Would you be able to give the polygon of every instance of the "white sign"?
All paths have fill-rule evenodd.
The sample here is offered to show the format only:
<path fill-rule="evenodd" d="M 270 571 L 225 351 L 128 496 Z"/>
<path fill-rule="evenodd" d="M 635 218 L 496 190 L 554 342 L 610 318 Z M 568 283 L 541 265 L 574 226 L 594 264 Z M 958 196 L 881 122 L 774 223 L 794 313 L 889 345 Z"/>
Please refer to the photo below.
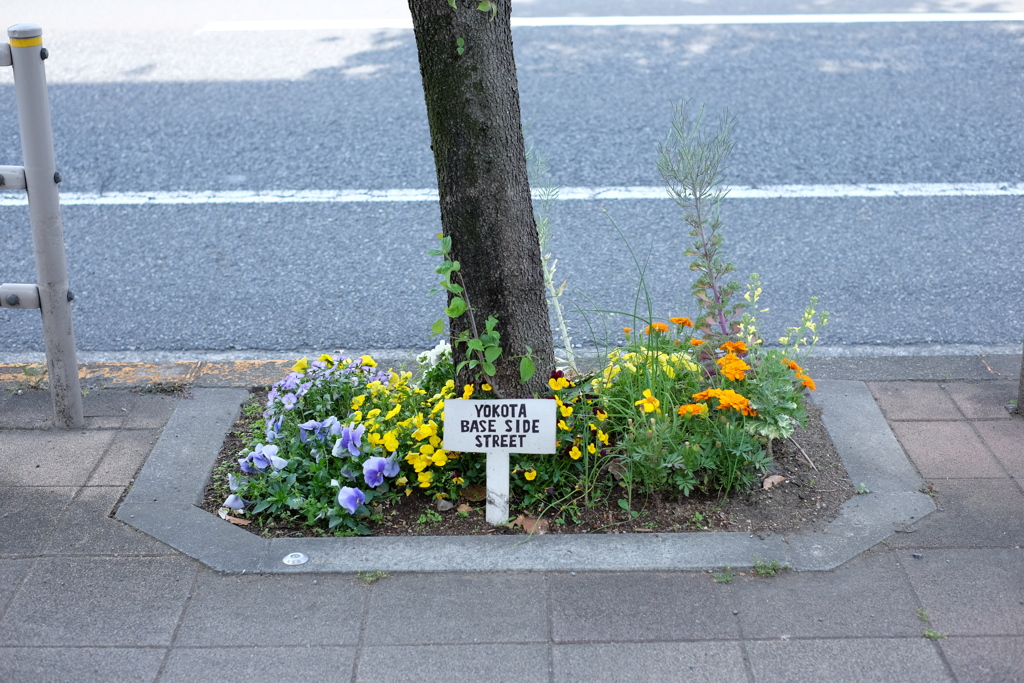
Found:
<path fill-rule="evenodd" d="M 508 452 L 526 454 L 555 454 L 556 416 L 556 402 L 551 399 L 499 399 L 491 400 L 447 399 L 444 406 L 444 449 L 449 451 L 468 452 Z"/>
<path fill-rule="evenodd" d="M 490 400 L 446 399 L 444 406 L 444 449 L 449 451 L 486 453 L 486 519 L 492 526 L 508 523 L 509 499 L 510 452 L 522 454 L 555 454 L 557 406 L 553 399 L 500 399 Z"/>

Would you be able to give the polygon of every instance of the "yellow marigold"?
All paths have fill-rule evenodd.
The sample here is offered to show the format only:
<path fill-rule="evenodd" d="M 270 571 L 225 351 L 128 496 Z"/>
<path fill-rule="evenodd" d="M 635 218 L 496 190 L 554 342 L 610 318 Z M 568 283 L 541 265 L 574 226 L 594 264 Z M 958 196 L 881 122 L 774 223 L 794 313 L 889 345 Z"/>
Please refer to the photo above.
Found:
<path fill-rule="evenodd" d="M 663 333 L 668 331 L 668 326 L 663 323 L 657 322 L 652 324 L 645 327 L 645 334 L 649 335 L 654 331 Z"/>
<path fill-rule="evenodd" d="M 721 358 L 716 361 L 721 368 L 724 375 L 729 379 L 735 381 L 743 380 L 745 377 L 745 373 L 751 367 L 733 353 L 729 353 L 725 357 Z"/>
<path fill-rule="evenodd" d="M 674 317 L 670 318 L 670 322 L 680 327 L 693 327 L 693 321 L 688 317 Z"/>
<path fill-rule="evenodd" d="M 708 410 L 707 405 L 702 403 L 696 403 L 694 404 L 688 404 L 681 406 L 678 410 L 678 414 L 684 417 L 690 415 L 706 415 Z"/>
<path fill-rule="evenodd" d="M 537 475 L 537 471 L 532 468 L 524 473 L 524 477 L 529 481 L 531 481 L 535 479 Z"/>
<path fill-rule="evenodd" d="M 650 413 L 659 410 L 660 400 L 653 396 L 650 389 L 645 389 L 643 393 L 644 398 L 634 403 L 634 405 L 641 405 L 645 413 Z"/>
<path fill-rule="evenodd" d="M 462 397 L 464 399 L 469 399 L 474 392 L 474 388 L 472 384 L 465 384 Z"/>
<path fill-rule="evenodd" d="M 731 353 L 746 353 L 748 350 L 746 344 L 742 341 L 730 341 L 721 345 L 718 349 Z"/>

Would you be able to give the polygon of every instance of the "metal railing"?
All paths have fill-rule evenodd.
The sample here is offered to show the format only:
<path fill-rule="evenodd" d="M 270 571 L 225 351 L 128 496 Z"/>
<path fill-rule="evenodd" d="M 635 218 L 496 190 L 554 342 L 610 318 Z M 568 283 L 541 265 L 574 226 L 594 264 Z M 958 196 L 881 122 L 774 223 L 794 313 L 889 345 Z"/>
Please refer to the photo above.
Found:
<path fill-rule="evenodd" d="M 70 302 L 75 298 L 69 287 L 58 191 L 61 176 L 56 170 L 52 131 L 44 65 L 49 53 L 42 45 L 42 29 L 39 25 L 23 23 L 8 28 L 9 43 L 0 43 L 0 66 L 13 67 L 24 167 L 0 166 L 0 190 L 27 190 L 37 277 L 37 284 L 0 284 L 0 306 L 6 308 L 39 309 L 41 313 L 48 374 L 56 428 L 69 429 L 85 426 Z"/>

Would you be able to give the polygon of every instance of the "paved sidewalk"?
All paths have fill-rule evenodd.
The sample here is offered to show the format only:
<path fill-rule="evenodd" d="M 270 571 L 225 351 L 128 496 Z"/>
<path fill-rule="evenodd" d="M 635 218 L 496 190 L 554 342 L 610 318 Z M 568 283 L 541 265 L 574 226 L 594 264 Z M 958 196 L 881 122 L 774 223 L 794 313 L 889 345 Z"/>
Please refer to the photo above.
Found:
<path fill-rule="evenodd" d="M 787 572 L 765 579 L 744 571 L 730 583 L 715 583 L 708 572 L 599 572 L 539 571 L 398 573 L 369 585 L 351 573 L 284 575 L 221 574 L 109 516 L 183 399 L 127 388 L 169 380 L 160 367 L 87 368 L 86 429 L 67 433 L 49 429 L 49 394 L 30 388 L 0 391 L 0 681 L 428 680 L 571 681 L 1024 681 L 1024 420 L 1004 408 L 1016 396 L 1020 357 L 879 359 L 819 362 L 814 377 L 865 381 L 896 438 L 934 494 L 938 510 L 832 571 Z M 182 380 L 198 386 L 244 386 L 278 378 L 277 366 L 191 366 Z M 1 386 L 18 389 L 18 374 L 0 366 Z M 926 628 L 946 638 L 926 639 Z"/>

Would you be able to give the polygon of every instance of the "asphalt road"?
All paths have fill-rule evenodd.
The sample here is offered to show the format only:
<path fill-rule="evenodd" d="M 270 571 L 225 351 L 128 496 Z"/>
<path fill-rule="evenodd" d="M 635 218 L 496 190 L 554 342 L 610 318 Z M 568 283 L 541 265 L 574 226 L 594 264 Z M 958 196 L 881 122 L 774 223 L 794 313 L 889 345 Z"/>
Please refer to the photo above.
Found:
<path fill-rule="evenodd" d="M 657 186 L 656 146 L 668 130 L 672 103 L 687 97 L 715 112 L 727 108 L 738 120 L 728 181 L 735 186 L 1024 182 L 1024 140 L 1019 129 L 1024 89 L 1024 21 L 674 26 L 521 27 L 514 34 L 523 113 L 532 138 L 550 160 L 552 180 L 562 187 Z M 436 186 L 413 36 L 403 30 L 201 31 L 212 20 L 368 18 L 402 10 L 402 3 L 148 3 L 145 11 L 126 3 L 60 3 L 41 11 L 18 2 L 0 20 L 39 22 L 51 54 L 47 68 L 62 193 L 257 191 L 428 188 Z M 400 202 L 66 206 L 63 211 L 78 346 L 84 356 L 148 357 L 161 352 L 191 354 L 427 348 L 429 325 L 440 315 L 442 299 L 426 295 L 435 280 L 429 249 L 440 224 L 434 203 Z M 833 348 L 1016 348 L 1024 336 L 1024 196 L 730 199 L 724 209 L 726 249 L 741 281 L 754 270 L 764 281 L 762 326 L 769 340 L 796 320 L 811 295 L 833 314 L 821 342 Z M 646 266 L 644 282 L 657 318 L 693 314 L 681 213 L 667 198 L 636 200 L 566 200 L 555 205 L 552 251 L 578 309 L 632 310 L 640 278 L 626 243 Z M 25 206 L 0 205 L 0 282 L 34 282 L 32 246 Z M 38 313 L 0 309 L 0 361 L 33 357 L 43 346 Z M 630 14 L 787 13 L 806 11 L 795 3 L 701 5 L 667 1 L 630 4 Z M 0 68 L 0 164 L 21 164 L 11 70 Z M 535 1 L 515 5 L 517 17 L 621 14 L 620 3 Z M 615 338 L 623 321 L 576 313 L 573 324 L 576 342 Z M 834 4 L 818 11 L 907 11 L 893 4 Z M 994 9 L 1021 10 L 1013 2 Z"/>

